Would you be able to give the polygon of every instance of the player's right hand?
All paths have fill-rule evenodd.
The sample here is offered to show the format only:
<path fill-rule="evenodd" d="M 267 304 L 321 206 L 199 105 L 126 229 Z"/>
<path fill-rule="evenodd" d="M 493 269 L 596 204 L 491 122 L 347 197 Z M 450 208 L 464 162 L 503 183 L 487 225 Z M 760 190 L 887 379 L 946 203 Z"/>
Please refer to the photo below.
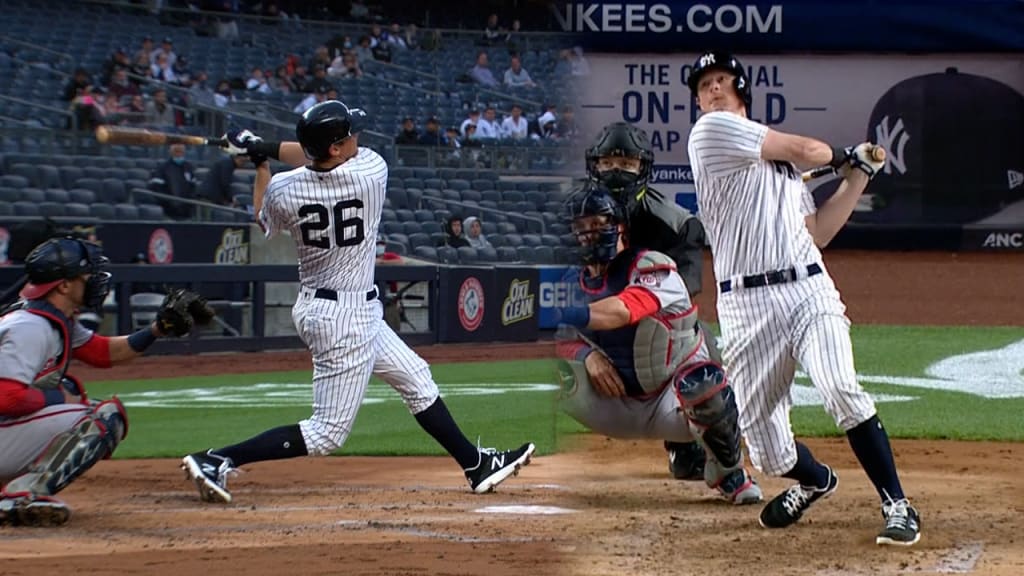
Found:
<path fill-rule="evenodd" d="M 624 384 L 612 363 L 601 353 L 593 350 L 585 359 L 584 363 L 592 386 L 600 395 L 610 397 L 621 397 L 625 395 Z"/>
<path fill-rule="evenodd" d="M 248 142 L 262 141 L 262 139 L 249 130 L 235 130 L 227 132 L 223 137 L 227 143 L 223 148 L 228 153 L 232 155 L 246 155 L 249 153 L 248 148 Z"/>
<path fill-rule="evenodd" d="M 871 153 L 875 145 L 869 142 L 865 142 L 858 145 L 851 150 L 849 163 L 852 168 L 856 168 L 867 174 L 870 179 L 879 171 L 882 170 L 885 164 L 885 160 L 879 161 L 875 160 Z"/>

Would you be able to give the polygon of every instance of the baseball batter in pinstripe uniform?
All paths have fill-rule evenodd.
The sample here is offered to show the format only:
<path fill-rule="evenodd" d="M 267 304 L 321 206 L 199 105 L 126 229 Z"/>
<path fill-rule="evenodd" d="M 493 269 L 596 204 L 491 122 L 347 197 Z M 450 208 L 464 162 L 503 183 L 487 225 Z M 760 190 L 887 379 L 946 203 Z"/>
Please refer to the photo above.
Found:
<path fill-rule="evenodd" d="M 297 332 L 313 354 L 313 415 L 299 423 L 272 429 L 239 444 L 187 455 L 182 463 L 188 477 L 195 482 L 203 501 L 231 501 L 226 478 L 236 467 L 253 462 L 311 455 L 327 455 L 341 447 L 349 434 L 372 374 L 377 374 L 397 391 L 422 428 L 438 441 L 460 464 L 473 491 L 486 493 L 527 463 L 535 448 L 531 442 L 509 451 L 481 450 L 466 439 L 446 408 L 426 362 L 416 354 L 387 325 L 374 283 L 375 245 L 384 202 L 388 167 L 375 151 L 358 146 L 358 135 L 366 113 L 332 100 L 315 105 L 303 114 L 296 127 L 297 138 L 311 164 L 271 177 L 268 158 L 250 150 L 249 154 L 258 170 L 254 186 L 254 206 L 267 237 L 286 230 L 294 239 L 298 253 L 300 290 L 292 313 Z"/>
<path fill-rule="evenodd" d="M 813 139 L 778 132 L 746 118 L 751 99 L 750 83 L 741 64 L 729 54 L 710 52 L 698 58 L 687 81 L 703 113 L 691 130 L 688 151 L 694 174 L 699 211 L 708 233 L 719 287 L 718 312 L 724 342 L 723 357 L 736 392 L 741 426 L 753 464 L 764 473 L 791 478 L 798 482 L 769 502 L 760 513 L 760 524 L 776 529 L 794 524 L 814 502 L 835 492 L 839 480 L 830 468 L 816 461 L 807 447 L 794 439 L 789 417 L 791 405 L 790 392 L 797 362 L 801 365 L 825 400 L 825 408 L 847 435 L 851 447 L 880 496 L 885 526 L 875 539 L 878 544 L 912 545 L 920 539 L 918 512 L 908 504 L 901 487 L 888 437 L 877 415 L 873 400 L 857 382 L 848 320 L 840 296 L 823 263 L 819 247 L 827 244 L 847 219 L 869 180 L 884 164 L 872 160 L 867 143 L 843 150 Z M 817 209 L 795 165 L 814 166 L 830 164 L 845 176 L 835 196 Z"/>

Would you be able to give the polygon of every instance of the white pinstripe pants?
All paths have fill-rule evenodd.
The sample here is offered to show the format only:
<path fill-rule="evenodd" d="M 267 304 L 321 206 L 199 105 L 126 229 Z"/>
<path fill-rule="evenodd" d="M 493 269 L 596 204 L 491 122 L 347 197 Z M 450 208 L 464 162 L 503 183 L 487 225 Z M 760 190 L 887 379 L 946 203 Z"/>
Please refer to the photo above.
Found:
<path fill-rule="evenodd" d="M 717 308 L 724 342 L 723 356 L 729 379 L 735 392 L 740 416 L 739 422 L 753 465 L 763 473 L 776 476 L 786 473 L 795 465 L 797 457 L 789 415 L 792 404 L 790 393 L 797 362 L 802 366 L 823 398 L 826 410 L 842 430 L 849 430 L 875 415 L 874 401 L 856 381 L 853 353 L 845 307 L 831 279 L 824 273 L 795 282 L 762 287 L 735 290 L 719 296 Z"/>
<path fill-rule="evenodd" d="M 311 417 L 298 423 L 310 455 L 326 455 L 341 447 L 351 431 L 372 374 L 377 374 L 397 391 L 412 414 L 423 411 L 437 399 L 439 393 L 427 363 L 407 346 L 382 318 L 383 310 L 379 299 L 367 302 L 365 292 L 339 293 L 336 301 L 313 297 L 313 290 L 302 288 L 292 311 L 293 320 L 299 335 L 312 353 L 313 367 L 313 411 Z"/>

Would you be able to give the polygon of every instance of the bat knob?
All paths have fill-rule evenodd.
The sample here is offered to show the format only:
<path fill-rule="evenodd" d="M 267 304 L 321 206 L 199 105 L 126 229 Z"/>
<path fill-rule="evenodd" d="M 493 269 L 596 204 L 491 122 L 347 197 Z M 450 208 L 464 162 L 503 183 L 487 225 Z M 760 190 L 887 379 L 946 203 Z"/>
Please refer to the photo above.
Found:
<path fill-rule="evenodd" d="M 871 153 L 873 159 L 878 162 L 883 162 L 886 158 L 886 152 L 884 148 L 876 145 L 872 148 Z"/>
<path fill-rule="evenodd" d="M 97 141 L 102 144 L 108 142 L 110 135 L 109 130 L 104 126 L 98 126 L 95 131 L 95 137 Z"/>

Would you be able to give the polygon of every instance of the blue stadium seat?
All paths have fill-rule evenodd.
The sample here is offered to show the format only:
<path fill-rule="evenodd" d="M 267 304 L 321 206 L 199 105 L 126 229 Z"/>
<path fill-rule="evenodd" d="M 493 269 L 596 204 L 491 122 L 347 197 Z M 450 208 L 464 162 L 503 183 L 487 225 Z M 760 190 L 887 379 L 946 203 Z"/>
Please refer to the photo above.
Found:
<path fill-rule="evenodd" d="M 543 264 L 554 264 L 555 262 L 554 249 L 549 246 L 539 246 L 534 249 L 534 258 L 536 262 Z"/>
<path fill-rule="evenodd" d="M 417 167 L 413 169 L 413 175 L 418 178 L 436 178 L 437 174 L 436 169 L 430 168 L 423 168 Z"/>
<path fill-rule="evenodd" d="M 420 208 L 424 192 L 422 189 L 414 188 L 406 188 L 407 203 L 405 207 L 412 209 Z"/>
<path fill-rule="evenodd" d="M 403 179 L 404 186 L 406 189 L 413 188 L 421 189 L 424 188 L 424 183 L 423 179 L 412 177 L 407 177 Z"/>
<path fill-rule="evenodd" d="M 27 216 L 34 217 L 41 216 L 38 207 L 38 203 L 25 201 L 18 201 L 13 203 L 13 208 L 15 216 Z"/>
<path fill-rule="evenodd" d="M 507 222 L 498 222 L 497 225 L 499 233 L 503 235 L 512 234 L 516 234 L 517 230 L 514 224 Z"/>
<path fill-rule="evenodd" d="M 77 180 L 74 185 L 74 188 L 81 188 L 90 190 L 94 192 L 98 198 L 102 198 L 104 191 L 104 186 L 101 180 L 94 178 L 85 177 Z"/>
<path fill-rule="evenodd" d="M 513 262 L 517 260 L 518 256 L 516 249 L 511 247 L 504 246 L 496 248 L 498 259 L 503 262 Z"/>
<path fill-rule="evenodd" d="M 537 185 L 534 182 L 528 181 L 517 182 L 517 189 L 525 193 L 526 192 L 535 190 Z"/>
<path fill-rule="evenodd" d="M 541 236 L 542 245 L 554 247 L 561 245 L 561 239 L 556 235 L 548 233 Z"/>
<path fill-rule="evenodd" d="M 82 168 L 85 178 L 93 178 L 101 180 L 110 176 L 107 169 L 103 167 L 92 165 L 87 165 Z"/>
<path fill-rule="evenodd" d="M 416 246 L 413 250 L 413 254 L 417 257 L 425 260 L 434 261 L 438 261 L 439 259 L 437 251 L 433 246 Z"/>
<path fill-rule="evenodd" d="M 533 205 L 538 209 L 543 209 L 545 204 L 550 200 L 550 195 L 536 190 L 530 190 L 525 193 L 525 200 Z"/>
<path fill-rule="evenodd" d="M 90 205 L 90 214 L 94 217 L 103 220 L 113 220 L 115 217 L 115 210 L 113 205 L 104 203 L 94 203 Z"/>
<path fill-rule="evenodd" d="M 395 210 L 390 208 L 382 209 L 381 218 L 381 222 L 397 221 L 397 216 Z"/>
<path fill-rule="evenodd" d="M 395 211 L 397 219 L 400 222 L 415 221 L 415 215 L 413 211 L 408 209 L 396 209 Z"/>
<path fill-rule="evenodd" d="M 12 188 L 0 188 L 0 201 L 10 203 L 20 200 L 20 195 L 19 190 Z"/>
<path fill-rule="evenodd" d="M 8 173 L 12 175 L 20 176 L 29 182 L 29 186 L 40 188 L 44 187 L 39 181 L 39 173 L 32 164 L 25 163 L 17 163 L 10 166 Z"/>
<path fill-rule="evenodd" d="M 447 181 L 448 188 L 455 190 L 461 191 L 470 189 L 471 185 L 469 181 L 464 179 L 451 179 Z"/>
<path fill-rule="evenodd" d="M 527 246 L 518 246 L 516 249 L 517 255 L 519 260 L 525 262 L 536 262 L 535 250 L 533 247 Z"/>
<path fill-rule="evenodd" d="M 446 187 L 444 181 L 438 178 L 432 178 L 427 178 L 423 180 L 423 188 L 431 188 L 442 189 Z"/>
<path fill-rule="evenodd" d="M 429 234 L 430 239 L 433 246 L 442 246 L 446 245 L 447 235 L 442 232 L 435 232 Z"/>
<path fill-rule="evenodd" d="M 491 190 L 487 190 L 481 191 L 482 200 L 491 201 L 497 203 L 502 201 L 502 196 L 500 192 L 496 190 Z"/>
<path fill-rule="evenodd" d="M 512 247 L 518 247 L 524 244 L 523 236 L 513 233 L 511 234 L 505 234 L 504 237 L 508 245 Z"/>
<path fill-rule="evenodd" d="M 387 190 L 387 196 L 395 206 L 402 208 L 411 208 L 409 200 L 409 194 L 405 188 L 390 187 L 390 185 Z"/>
<path fill-rule="evenodd" d="M 446 264 L 458 264 L 458 253 L 456 249 L 448 246 L 441 246 L 436 248 L 439 261 Z"/>
<path fill-rule="evenodd" d="M 138 219 L 146 221 L 162 221 L 167 219 L 162 206 L 157 204 L 144 204 L 138 204 Z"/>
<path fill-rule="evenodd" d="M 380 230 L 385 234 L 389 236 L 398 233 L 404 233 L 404 229 L 402 223 L 392 220 L 382 221 L 380 226 Z"/>
<path fill-rule="evenodd" d="M 65 216 L 65 209 L 63 204 L 52 202 L 48 202 L 44 201 L 37 204 L 39 213 L 43 216 L 50 217 L 61 217 Z"/>
<path fill-rule="evenodd" d="M 102 180 L 103 190 L 102 194 L 105 201 L 113 203 L 125 203 L 128 199 L 128 194 L 123 181 L 116 178 L 106 178 Z"/>
<path fill-rule="evenodd" d="M 386 235 L 389 242 L 396 242 L 400 243 L 404 245 L 408 248 L 413 247 L 409 237 L 403 233 L 393 233 Z"/>
<path fill-rule="evenodd" d="M 498 257 L 496 248 L 491 247 L 485 247 L 477 250 L 478 256 L 478 260 L 482 262 L 494 262 L 498 261 Z"/>
<path fill-rule="evenodd" d="M 68 203 L 63 204 L 65 215 L 68 217 L 83 218 L 87 218 L 91 216 L 90 207 L 85 204 L 68 202 Z"/>
<path fill-rule="evenodd" d="M 430 234 L 437 232 L 443 232 L 441 223 L 435 220 L 430 221 L 422 222 L 420 224 L 420 230 L 425 233 Z"/>
<path fill-rule="evenodd" d="M 463 201 L 479 203 L 484 199 L 481 192 L 471 189 L 467 189 L 460 192 Z"/>
<path fill-rule="evenodd" d="M 535 234 L 523 234 L 522 237 L 523 245 L 534 247 L 537 247 L 543 245 L 543 242 L 540 236 Z"/>
<path fill-rule="evenodd" d="M 139 209 L 136 205 L 124 203 L 114 203 L 115 218 L 122 221 L 130 221 L 139 219 Z"/>
<path fill-rule="evenodd" d="M 35 188 L 24 188 L 19 191 L 20 200 L 37 203 L 46 202 L 45 191 Z"/>
<path fill-rule="evenodd" d="M 133 167 L 124 169 L 124 179 L 136 179 L 146 181 L 148 181 L 150 177 L 150 171 L 143 168 L 137 168 Z M 197 171 L 197 178 L 198 176 L 198 169 Z"/>
<path fill-rule="evenodd" d="M 414 211 L 415 220 L 420 223 L 433 222 L 435 221 L 434 213 L 430 210 L 423 209 L 419 209 Z"/>
<path fill-rule="evenodd" d="M 69 189 L 73 188 L 76 182 L 85 176 L 81 168 L 73 165 L 65 165 L 58 168 L 62 188 Z"/>
<path fill-rule="evenodd" d="M 26 188 L 30 187 L 30 181 L 26 177 L 13 174 L 7 174 L 0 177 L 0 187 L 17 188 Z"/>
<path fill-rule="evenodd" d="M 68 190 L 69 200 L 72 202 L 87 204 L 93 204 L 96 200 L 96 195 L 92 190 L 76 188 Z"/>
<path fill-rule="evenodd" d="M 488 190 L 494 188 L 494 183 L 489 180 L 479 179 L 475 179 L 471 181 L 471 188 L 477 190 Z"/>
<path fill-rule="evenodd" d="M 500 180 L 500 175 L 496 171 L 490 170 L 479 170 L 476 175 L 477 179 L 480 179 L 492 181 L 492 182 Z"/>
<path fill-rule="evenodd" d="M 476 249 L 468 246 L 462 246 L 457 249 L 459 261 L 465 264 L 475 263 L 478 261 L 478 257 Z"/>
<path fill-rule="evenodd" d="M 461 202 L 463 199 L 462 195 L 456 190 L 448 189 L 442 189 L 441 192 L 441 196 L 444 200 L 448 201 Z"/>
<path fill-rule="evenodd" d="M 402 221 L 403 233 L 410 235 L 422 232 L 421 231 L 421 224 L 413 220 L 408 221 Z"/>
<path fill-rule="evenodd" d="M 390 176 L 397 178 L 413 178 L 413 173 L 410 168 L 402 167 L 394 167 L 396 168 L 391 168 L 389 172 Z"/>
<path fill-rule="evenodd" d="M 0 216 L 10 216 L 14 215 L 14 208 L 12 203 L 4 201 L 0 201 Z"/>
<path fill-rule="evenodd" d="M 497 224 L 491 221 L 481 220 L 481 226 L 482 232 L 485 236 L 497 234 L 498 230 Z"/>
<path fill-rule="evenodd" d="M 408 246 L 403 243 L 390 240 L 386 243 L 385 251 L 392 252 L 404 256 L 408 255 L 409 251 Z"/>
<path fill-rule="evenodd" d="M 448 181 L 459 178 L 458 170 L 453 168 L 439 168 L 437 171 L 437 176 L 443 180 Z"/>
<path fill-rule="evenodd" d="M 45 200 L 51 202 L 66 203 L 70 201 L 70 197 L 68 192 L 61 188 L 50 188 L 45 190 L 44 189 Z"/>
<path fill-rule="evenodd" d="M 504 202 L 508 202 L 512 203 L 517 202 L 525 202 L 525 194 L 521 192 L 515 191 L 504 191 L 502 194 L 502 198 Z"/>

